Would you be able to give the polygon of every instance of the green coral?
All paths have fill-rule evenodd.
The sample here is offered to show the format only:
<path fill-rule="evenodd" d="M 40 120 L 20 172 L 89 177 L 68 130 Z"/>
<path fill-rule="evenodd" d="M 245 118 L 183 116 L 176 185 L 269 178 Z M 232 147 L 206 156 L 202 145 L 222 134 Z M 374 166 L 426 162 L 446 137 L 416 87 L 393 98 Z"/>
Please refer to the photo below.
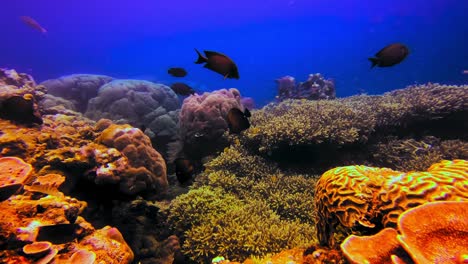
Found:
<path fill-rule="evenodd" d="M 277 104 L 271 104 L 256 112 L 251 119 L 252 127 L 244 133 L 242 140 L 250 146 L 255 146 L 262 153 L 267 153 L 281 147 L 288 146 L 315 145 L 324 143 L 339 144 L 366 143 L 380 131 L 398 128 L 404 130 L 407 125 L 422 121 L 440 120 L 454 113 L 464 113 L 468 111 L 468 86 L 447 86 L 435 84 L 427 84 L 389 92 L 381 96 L 356 96 L 342 99 L 325 101 L 293 100 L 287 100 Z M 459 122 L 466 121 L 466 117 Z"/>
<path fill-rule="evenodd" d="M 207 220 L 200 225 L 194 227 L 186 233 L 186 239 L 182 247 L 185 254 L 191 256 L 191 259 L 198 263 L 206 263 L 215 256 L 220 255 L 224 256 L 231 260 L 238 261 L 242 261 L 247 257 L 252 255 L 259 256 L 263 256 L 267 253 L 281 251 L 282 249 L 305 245 L 311 242 L 311 238 L 315 235 L 313 226 L 295 221 L 289 221 L 283 220 L 270 209 L 266 202 L 260 201 L 251 201 L 250 203 L 241 206 L 237 206 L 223 215 L 210 215 Z"/>

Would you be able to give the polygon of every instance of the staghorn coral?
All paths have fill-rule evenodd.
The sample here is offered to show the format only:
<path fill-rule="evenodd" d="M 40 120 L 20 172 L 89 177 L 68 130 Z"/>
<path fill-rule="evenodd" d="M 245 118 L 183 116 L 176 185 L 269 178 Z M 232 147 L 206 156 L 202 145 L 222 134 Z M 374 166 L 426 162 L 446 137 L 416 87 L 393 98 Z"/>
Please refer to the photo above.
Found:
<path fill-rule="evenodd" d="M 362 166 L 351 166 L 335 168 L 324 173 L 317 183 L 315 195 L 315 205 L 317 212 L 317 233 L 321 244 L 333 246 L 335 241 L 333 235 L 337 226 L 343 228 L 345 233 L 353 229 L 373 233 L 381 227 L 392 227 L 396 226 L 398 216 L 408 209 L 428 202 L 441 200 L 448 201 L 457 201 L 468 200 L 467 186 L 468 176 L 468 161 L 462 160 L 444 161 L 434 164 L 424 172 L 415 172 L 405 173 L 384 168 L 377 168 Z"/>
<path fill-rule="evenodd" d="M 310 238 L 313 232 L 310 226 L 306 224 L 302 224 L 297 221 L 289 221 L 281 220 L 279 216 L 269 209 L 268 205 L 264 202 L 258 201 L 253 201 L 241 206 L 236 206 L 224 214 L 218 215 L 206 215 L 205 221 L 187 231 L 185 235 L 185 240 L 182 247 L 184 253 L 197 263 L 205 263 L 219 254 L 233 260 L 242 260 L 252 255 L 262 256 L 269 252 L 278 252 L 282 249 L 304 245 L 310 242 Z"/>
<path fill-rule="evenodd" d="M 89 100 L 97 96 L 99 88 L 103 85 L 111 81 L 114 78 L 104 75 L 82 74 L 73 74 L 71 75 L 63 76 L 56 79 L 49 79 L 39 84 L 46 87 L 49 94 L 55 96 L 65 99 L 70 101 L 77 110 L 82 113 L 86 111 Z"/>
<path fill-rule="evenodd" d="M 406 136 L 414 134 L 431 133 L 435 136 L 449 135 L 453 138 L 467 136 L 462 132 L 467 130 L 468 94 L 468 86 L 449 86 L 434 84 L 427 84 L 390 92 L 380 96 L 356 96 L 337 100 L 319 101 L 297 100 L 286 100 L 278 104 L 271 104 L 254 113 L 251 119 L 252 127 L 243 134 L 242 141 L 262 154 L 284 151 L 277 155 L 286 156 L 296 148 L 324 146 L 331 150 L 335 146 L 351 146 L 355 144 L 369 144 L 389 135 Z"/>
<path fill-rule="evenodd" d="M 166 171 L 166 166 L 164 160 L 160 154 L 153 148 L 149 139 L 142 131 L 129 125 L 119 125 L 113 124 L 102 131 L 101 135 L 97 139 L 98 142 L 108 147 L 115 148 L 121 152 L 128 160 L 130 168 L 123 171 L 122 180 L 120 183 L 120 189 L 123 193 L 130 194 L 135 194 L 142 191 L 155 190 L 160 194 L 164 193 L 168 186 Z M 106 173 L 99 175 L 98 171 L 96 181 L 106 181 L 106 179 L 100 179 L 97 177 L 107 177 Z"/>

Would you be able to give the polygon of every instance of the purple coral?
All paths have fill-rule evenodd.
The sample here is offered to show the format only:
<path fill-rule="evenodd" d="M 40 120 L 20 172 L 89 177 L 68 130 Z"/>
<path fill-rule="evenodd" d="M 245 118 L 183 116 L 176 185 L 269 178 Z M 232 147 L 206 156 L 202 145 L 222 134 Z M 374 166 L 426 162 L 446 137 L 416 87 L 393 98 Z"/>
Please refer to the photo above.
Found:
<path fill-rule="evenodd" d="M 183 150 L 184 154 L 191 158 L 198 159 L 210 154 L 217 149 L 225 146 L 225 140 L 222 136 L 228 127 L 226 120 L 227 113 L 230 109 L 235 107 L 244 110 L 244 108 L 241 103 L 241 97 L 240 92 L 236 89 L 232 88 L 228 90 L 226 89 L 217 90 L 209 93 L 206 92 L 201 95 L 196 94 L 188 97 L 184 100 L 180 114 L 179 120 L 180 130 L 180 137 L 183 144 Z"/>
<path fill-rule="evenodd" d="M 332 99 L 336 98 L 335 82 L 331 79 L 326 79 L 319 73 L 314 74 L 310 74 L 307 81 L 301 83 L 297 85 L 294 78 L 290 76 L 287 76 L 277 79 L 276 82 L 278 86 L 278 93 L 277 100 L 282 101 L 288 99 L 304 99 L 315 100 Z"/>

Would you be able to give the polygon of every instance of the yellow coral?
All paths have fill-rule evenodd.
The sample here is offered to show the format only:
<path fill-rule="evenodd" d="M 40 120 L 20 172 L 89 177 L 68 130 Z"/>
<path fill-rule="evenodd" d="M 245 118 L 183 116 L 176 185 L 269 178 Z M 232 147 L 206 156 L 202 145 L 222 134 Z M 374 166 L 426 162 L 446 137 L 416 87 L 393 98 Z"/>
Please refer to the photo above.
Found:
<path fill-rule="evenodd" d="M 317 183 L 315 197 L 315 204 L 317 211 L 317 230 L 319 239 L 322 244 L 329 245 L 334 245 L 333 233 L 338 225 L 348 231 L 354 228 L 360 228 L 364 230 L 372 230 L 375 226 L 395 227 L 399 215 L 410 208 L 432 201 L 457 201 L 468 200 L 468 161 L 464 160 L 444 161 L 432 165 L 426 172 L 413 172 L 405 173 L 383 168 L 375 168 L 363 166 L 351 166 L 335 168 L 324 173 Z"/>

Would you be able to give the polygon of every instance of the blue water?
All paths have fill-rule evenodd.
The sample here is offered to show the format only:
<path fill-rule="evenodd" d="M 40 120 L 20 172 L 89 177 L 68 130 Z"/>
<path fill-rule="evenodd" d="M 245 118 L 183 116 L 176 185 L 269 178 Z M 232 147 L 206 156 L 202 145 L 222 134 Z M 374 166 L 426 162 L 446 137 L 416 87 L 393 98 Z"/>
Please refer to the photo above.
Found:
<path fill-rule="evenodd" d="M 185 67 L 189 73 L 185 80 L 200 90 L 211 90 L 234 87 L 239 89 L 244 96 L 252 96 L 261 105 L 273 100 L 276 93 L 275 78 L 291 74 L 298 81 L 306 80 L 308 74 L 320 72 L 326 77 L 335 79 L 339 98 L 355 94 L 360 88 L 374 95 L 415 83 L 436 82 L 455 84 L 468 83 L 468 75 L 461 72 L 468 69 L 468 0 L 396 0 L 392 1 L 338 0 L 240 0 L 234 1 L 212 0 L 185 1 L 137 0 L 3 0 L 0 9 L 0 67 L 10 67 L 33 75 L 37 81 L 75 73 L 88 73 L 105 74 L 120 78 L 140 78 L 169 83 L 177 80 L 167 74 L 167 68 L 173 66 Z M 223 80 L 222 76 L 193 63 L 197 58 L 194 48 L 218 51 L 229 55 L 239 66 L 240 80 Z M 405 61 L 391 68 L 376 68 L 371 70 L 367 59 L 384 46 L 394 42 L 406 43 L 411 53 Z M 43 35 L 27 26 L 18 18 L 23 15 L 32 17 L 48 30 L 48 35 Z"/>

